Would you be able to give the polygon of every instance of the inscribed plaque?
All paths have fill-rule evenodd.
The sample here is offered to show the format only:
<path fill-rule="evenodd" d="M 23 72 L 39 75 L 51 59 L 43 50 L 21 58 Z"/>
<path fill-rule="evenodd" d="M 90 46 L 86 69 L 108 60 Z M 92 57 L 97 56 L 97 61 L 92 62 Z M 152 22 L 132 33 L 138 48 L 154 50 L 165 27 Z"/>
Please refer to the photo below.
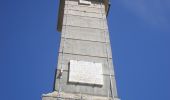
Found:
<path fill-rule="evenodd" d="M 98 63 L 90 62 L 82 61 L 70 60 L 69 78 L 69 82 L 76 83 L 90 84 L 95 85 L 93 84 L 98 85 L 103 85 L 103 77 L 102 73 L 103 75 L 102 68 L 102 63 Z"/>

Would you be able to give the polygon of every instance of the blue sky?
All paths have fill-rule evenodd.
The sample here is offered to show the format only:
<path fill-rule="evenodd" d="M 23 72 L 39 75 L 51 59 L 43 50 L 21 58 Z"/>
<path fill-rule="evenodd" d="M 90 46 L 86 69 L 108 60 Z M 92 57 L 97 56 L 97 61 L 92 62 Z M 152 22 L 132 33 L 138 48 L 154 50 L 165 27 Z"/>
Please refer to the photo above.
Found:
<path fill-rule="evenodd" d="M 122 100 L 170 100 L 170 50 L 170 0 L 111 0 L 111 9 L 108 17 L 113 56 L 113 60 L 115 67 L 118 93 Z M 41 100 L 41 93 L 47 93 L 53 90 L 52 89 L 54 80 L 54 71 L 56 67 L 58 52 L 60 34 L 56 30 L 58 7 L 58 0 L 1 0 L 0 3 L 0 71 L 0 94 L 1 100 Z"/>

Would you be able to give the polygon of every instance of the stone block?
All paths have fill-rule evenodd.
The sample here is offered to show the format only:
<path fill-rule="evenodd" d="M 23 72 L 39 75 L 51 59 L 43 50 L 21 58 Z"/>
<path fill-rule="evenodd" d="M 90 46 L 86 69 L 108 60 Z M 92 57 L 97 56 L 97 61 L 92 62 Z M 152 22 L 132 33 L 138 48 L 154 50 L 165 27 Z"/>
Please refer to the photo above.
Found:
<path fill-rule="evenodd" d="M 56 91 L 53 91 L 53 92 L 45 94 L 43 94 L 42 99 L 45 100 L 121 100 L 117 98 L 111 99 L 111 97 L 105 96 L 106 97 L 102 96 L 97 96 L 88 94 L 74 93 L 60 92 L 60 93 Z"/>
<path fill-rule="evenodd" d="M 55 90 L 58 91 L 60 87 L 61 92 L 64 92 L 62 91 L 69 93 L 75 93 L 88 94 L 92 94 L 98 96 L 108 96 L 108 94 L 111 95 L 110 92 L 109 93 L 111 87 L 110 86 L 110 76 L 107 76 L 103 75 L 104 83 L 104 85 L 102 86 L 92 85 L 73 83 L 68 83 L 68 81 L 65 83 L 66 80 L 68 80 L 68 72 L 64 72 L 63 74 L 63 78 L 61 79 L 60 80 L 61 84 L 59 86 L 59 79 L 56 79 L 55 86 Z M 66 79 L 64 78 L 67 77 Z M 113 76 L 111 77 L 113 78 Z M 111 80 L 113 81 L 115 80 Z M 115 94 L 117 94 L 116 92 Z"/>
<path fill-rule="evenodd" d="M 108 44 L 107 46 L 106 43 L 95 42 L 89 41 L 83 41 L 79 40 L 67 39 L 62 38 L 61 41 L 60 50 L 59 52 L 69 53 L 70 54 L 83 55 L 90 56 L 103 57 L 107 57 L 112 58 L 111 49 L 110 45 Z"/>
<path fill-rule="evenodd" d="M 103 8 L 104 10 L 105 6 L 103 4 L 99 4 L 101 3 L 94 1 L 96 0 L 92 1 L 91 0 L 91 5 L 80 5 L 78 1 L 79 0 L 66 0 L 65 3 L 67 5 L 81 6 L 85 6 L 86 8 L 86 6 L 90 7 L 99 8 Z"/>
<path fill-rule="evenodd" d="M 68 9 L 69 10 L 73 10 L 85 12 L 94 13 L 101 13 L 105 14 L 105 9 L 101 7 L 101 9 L 99 4 L 99 8 L 97 7 L 81 6 L 69 5 L 70 4 L 66 5 L 65 6 L 65 10 Z"/>
<path fill-rule="evenodd" d="M 102 19 L 106 19 L 106 15 L 101 13 L 95 13 L 83 11 L 74 10 L 70 10 L 66 9 L 65 12 L 64 12 L 66 16 L 69 15 L 79 16 L 86 17 L 90 17 Z"/>
<path fill-rule="evenodd" d="M 81 27 L 93 28 L 102 29 L 108 29 L 106 20 L 97 18 L 88 17 L 78 16 L 70 15 L 66 15 L 64 16 L 63 25 L 67 25 Z"/>
<path fill-rule="evenodd" d="M 56 98 L 54 97 L 42 97 L 42 100 L 56 100 Z"/>
<path fill-rule="evenodd" d="M 110 42 L 109 35 L 109 34 L 107 30 L 103 30 L 90 28 L 72 27 L 74 26 L 63 26 L 62 30 L 62 34 L 61 34 L 63 38 L 70 38 L 75 39 L 86 40 L 93 41 L 106 42 Z"/>

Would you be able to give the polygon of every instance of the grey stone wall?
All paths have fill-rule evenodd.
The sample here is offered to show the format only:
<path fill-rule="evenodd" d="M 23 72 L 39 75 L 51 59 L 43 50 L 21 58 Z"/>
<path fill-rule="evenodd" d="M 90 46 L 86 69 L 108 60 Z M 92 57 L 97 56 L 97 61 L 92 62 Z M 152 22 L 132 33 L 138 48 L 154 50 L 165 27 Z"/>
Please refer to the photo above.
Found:
<path fill-rule="evenodd" d="M 61 87 L 61 91 L 67 93 L 84 94 L 107 97 L 108 95 L 111 96 L 111 94 L 110 89 L 113 93 L 115 98 L 116 96 L 117 98 L 116 80 L 115 82 L 114 70 L 112 60 L 112 56 L 110 42 L 108 29 L 107 22 L 104 5 L 99 3 L 98 0 L 93 0 L 91 5 L 83 5 L 78 3 L 78 0 L 65 0 L 64 16 L 62 29 L 61 36 L 61 40 L 59 53 L 58 60 L 58 64 L 57 69 L 59 70 L 63 70 L 62 78 L 61 79 L 57 79 L 58 73 L 56 73 L 55 86 L 54 88 L 57 92 Z M 103 72 L 104 84 L 103 86 L 99 86 L 82 84 L 78 84 L 68 83 L 69 63 L 70 60 L 80 60 L 85 61 L 102 63 L 103 65 Z M 52 98 L 50 99 L 42 99 L 45 100 L 55 100 Z M 112 88 L 111 86 L 110 84 L 112 84 Z M 48 98 L 50 97 L 45 97 Z"/>

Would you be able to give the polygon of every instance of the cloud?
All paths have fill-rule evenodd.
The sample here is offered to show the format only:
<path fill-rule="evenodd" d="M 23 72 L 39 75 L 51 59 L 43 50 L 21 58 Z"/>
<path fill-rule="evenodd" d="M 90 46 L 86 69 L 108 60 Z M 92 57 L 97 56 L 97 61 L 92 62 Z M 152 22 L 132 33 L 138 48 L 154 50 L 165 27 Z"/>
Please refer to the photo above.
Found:
<path fill-rule="evenodd" d="M 146 22 L 151 26 L 154 28 L 157 28 L 166 29 L 170 28 L 170 0 L 120 0 L 120 3 L 124 5 L 125 7 L 138 16 Z"/>

